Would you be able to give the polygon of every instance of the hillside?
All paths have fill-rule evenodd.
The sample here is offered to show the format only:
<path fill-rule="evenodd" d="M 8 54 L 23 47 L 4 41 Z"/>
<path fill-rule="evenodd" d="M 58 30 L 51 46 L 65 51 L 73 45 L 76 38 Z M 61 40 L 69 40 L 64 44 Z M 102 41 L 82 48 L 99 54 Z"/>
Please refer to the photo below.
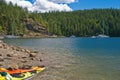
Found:
<path fill-rule="evenodd" d="M 47 28 L 50 30 L 48 31 L 58 35 L 62 35 L 69 36 L 74 35 L 79 37 L 80 35 L 80 37 L 91 36 L 95 35 L 104 34 L 108 35 L 112 37 L 120 37 L 120 9 L 114 9 L 110 8 L 112 9 L 99 9 L 85 10 L 81 10 L 70 12 L 58 12 L 46 13 L 38 14 L 42 16 L 42 19 L 48 22 Z"/>
<path fill-rule="evenodd" d="M 10 34 L 19 35 L 25 37 L 39 37 L 43 36 L 41 37 L 49 36 L 50 34 L 47 30 L 45 26 L 42 24 L 40 23 L 44 21 L 42 20 L 38 20 L 40 19 L 39 17 L 35 18 L 34 15 L 33 15 L 26 10 L 28 9 L 23 9 L 23 8 L 16 6 L 18 5 L 13 5 L 12 3 L 8 4 L 7 5 L 4 1 L 0 1 L 0 34 L 3 35 L 12 35 Z"/>
<path fill-rule="evenodd" d="M 14 5 L 11 3 L 7 5 L 4 1 L 1 1 L 0 4 L 0 33 L 1 35 L 8 34 L 12 34 L 14 31 L 14 35 L 20 35 L 24 37 L 48 37 L 54 34 L 54 35 L 61 36 L 69 36 L 74 35 L 80 37 L 87 37 L 102 34 L 108 35 L 112 37 L 120 37 L 120 9 L 97 9 L 87 10 L 83 10 L 68 12 L 56 12 L 44 13 L 30 12 L 26 9 L 21 8 L 16 5 Z"/>

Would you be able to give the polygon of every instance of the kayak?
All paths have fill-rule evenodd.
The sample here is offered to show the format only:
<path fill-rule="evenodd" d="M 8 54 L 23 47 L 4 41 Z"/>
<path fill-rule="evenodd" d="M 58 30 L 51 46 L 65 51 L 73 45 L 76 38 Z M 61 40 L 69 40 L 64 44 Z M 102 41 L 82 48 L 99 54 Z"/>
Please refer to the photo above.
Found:
<path fill-rule="evenodd" d="M 0 72 L 9 72 L 7 73 L 11 74 L 21 73 L 34 71 L 38 70 L 36 71 L 43 70 L 43 68 L 41 67 L 33 67 L 29 69 L 22 69 L 10 70 L 4 68 L 0 68 Z"/>
<path fill-rule="evenodd" d="M 29 78 L 34 76 L 35 74 L 29 72 L 18 74 L 15 76 L 11 76 L 9 73 L 5 72 L 4 73 L 8 74 L 5 76 L 0 75 L 0 80 L 29 80 Z"/>
<path fill-rule="evenodd" d="M 0 80 L 6 80 L 6 78 L 0 74 Z"/>
<path fill-rule="evenodd" d="M 7 72 L 0 72 L 0 80 L 29 80 L 34 77 L 39 73 L 45 69 L 46 68 L 38 68 L 40 69 L 36 69 L 36 71 L 29 71 L 31 72 L 27 71 L 29 72 L 18 73 L 10 74 Z"/>

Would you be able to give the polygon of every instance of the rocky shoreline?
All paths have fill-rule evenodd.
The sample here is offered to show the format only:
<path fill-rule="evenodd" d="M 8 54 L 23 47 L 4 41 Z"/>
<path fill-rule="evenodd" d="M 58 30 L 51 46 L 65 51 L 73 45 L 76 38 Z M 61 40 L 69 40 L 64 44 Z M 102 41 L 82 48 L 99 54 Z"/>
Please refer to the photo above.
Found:
<path fill-rule="evenodd" d="M 43 61 L 42 60 L 38 54 L 39 52 L 38 51 L 34 51 L 26 49 L 16 46 L 7 45 L 7 44 L 0 40 L 0 67 L 4 67 L 5 68 L 10 67 L 17 68 L 21 67 L 34 66 L 41 65 L 39 64 Z"/>
<path fill-rule="evenodd" d="M 29 49 L 16 46 L 9 45 L 0 40 L 0 67 L 2 68 L 6 68 L 10 67 L 15 68 L 27 67 L 32 66 L 45 66 L 46 69 L 40 74 L 33 78 L 32 80 L 52 80 L 50 79 L 55 80 L 66 80 L 64 79 L 58 79 L 57 77 L 65 78 L 63 74 L 63 77 L 58 75 L 61 75 L 62 74 L 61 71 L 66 71 L 64 70 L 68 68 L 67 67 L 71 65 L 72 62 L 73 64 L 73 60 L 71 60 L 71 56 L 65 55 L 63 55 L 57 52 L 53 52 L 53 50 L 45 50 L 47 49 L 41 50 L 37 50 L 37 51 Z"/>

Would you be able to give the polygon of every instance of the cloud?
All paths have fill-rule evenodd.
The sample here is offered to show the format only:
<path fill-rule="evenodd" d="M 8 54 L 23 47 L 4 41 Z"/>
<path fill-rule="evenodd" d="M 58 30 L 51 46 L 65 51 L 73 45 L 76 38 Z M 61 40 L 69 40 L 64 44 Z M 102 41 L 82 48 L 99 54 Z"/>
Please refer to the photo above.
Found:
<path fill-rule="evenodd" d="M 12 2 L 13 4 L 17 4 L 19 6 L 24 7 L 22 8 L 28 7 L 26 8 L 32 7 L 32 5 L 29 1 L 21 0 L 5 0 L 7 3 Z"/>
<path fill-rule="evenodd" d="M 30 1 L 29 3 L 29 0 L 5 0 L 7 3 L 12 2 L 14 4 L 18 4 L 16 5 L 20 6 L 24 8 L 27 8 L 28 10 L 33 12 L 34 11 L 42 12 L 57 11 L 72 11 L 72 9 L 66 4 L 74 2 L 77 0 L 34 0 L 34 1 L 33 5 Z M 62 4 L 63 3 L 65 4 Z"/>
<path fill-rule="evenodd" d="M 71 3 L 77 1 L 75 0 L 47 0 L 50 1 L 57 3 Z"/>

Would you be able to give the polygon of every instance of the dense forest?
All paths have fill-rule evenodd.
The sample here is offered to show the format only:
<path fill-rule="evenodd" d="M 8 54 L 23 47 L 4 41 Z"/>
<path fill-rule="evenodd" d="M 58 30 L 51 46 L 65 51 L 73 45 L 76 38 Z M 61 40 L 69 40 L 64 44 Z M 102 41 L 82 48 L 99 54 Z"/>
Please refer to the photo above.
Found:
<path fill-rule="evenodd" d="M 48 31 L 49 31 L 55 34 L 59 35 L 72 36 L 70 35 L 81 36 L 91 36 L 101 34 L 105 34 L 111 36 L 120 36 L 120 9 L 114 9 L 110 8 L 112 9 L 98 9 L 86 10 L 82 10 L 70 12 L 56 12 L 48 13 L 38 14 L 42 16 L 42 20 L 43 18 L 47 23 L 46 28 L 47 26 Z"/>
<path fill-rule="evenodd" d="M 99 9 L 85 10 L 81 10 L 69 12 L 52 12 L 46 13 L 30 12 L 25 8 L 24 10 L 23 8 L 16 6 L 18 5 L 14 5 L 11 3 L 7 4 L 3 1 L 5 0 L 1 0 L 0 3 L 0 34 L 11 34 L 14 32 L 15 35 L 23 35 L 27 33 L 26 20 L 32 20 L 31 24 L 34 28 L 35 21 L 36 22 L 40 24 L 46 28 L 48 32 L 59 36 L 69 36 L 74 35 L 79 37 L 90 36 L 101 34 L 105 34 L 110 36 L 113 37 L 120 37 L 120 9 Z"/>

